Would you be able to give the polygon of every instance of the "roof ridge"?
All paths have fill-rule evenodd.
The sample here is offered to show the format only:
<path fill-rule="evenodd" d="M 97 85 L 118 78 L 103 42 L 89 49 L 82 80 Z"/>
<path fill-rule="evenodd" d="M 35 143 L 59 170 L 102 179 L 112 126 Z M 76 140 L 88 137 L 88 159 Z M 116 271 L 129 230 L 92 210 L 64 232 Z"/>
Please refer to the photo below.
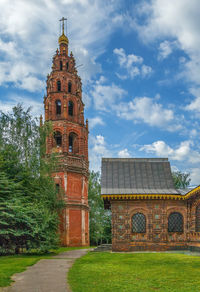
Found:
<path fill-rule="evenodd" d="M 146 162 L 144 161 L 148 162 L 146 161 L 157 162 L 168 162 L 168 158 L 102 158 L 102 161 L 112 162 L 113 161 L 127 162 L 129 161 Z"/>

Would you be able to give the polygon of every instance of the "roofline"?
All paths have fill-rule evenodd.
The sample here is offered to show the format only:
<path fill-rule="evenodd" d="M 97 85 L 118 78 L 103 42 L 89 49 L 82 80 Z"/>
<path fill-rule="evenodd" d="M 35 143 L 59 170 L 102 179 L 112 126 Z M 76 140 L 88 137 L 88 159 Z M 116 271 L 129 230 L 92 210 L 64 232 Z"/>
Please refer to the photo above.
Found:
<path fill-rule="evenodd" d="M 200 185 L 191 190 L 183 196 L 186 198 L 188 198 L 194 195 L 196 195 L 197 192 L 200 191 Z"/>
<path fill-rule="evenodd" d="M 118 161 L 123 162 L 133 161 L 138 162 L 136 161 L 145 162 L 168 162 L 168 158 L 102 158 L 102 163 L 103 161 L 106 162 L 114 162 Z"/>
<path fill-rule="evenodd" d="M 182 195 L 163 194 L 125 194 L 107 195 L 103 194 L 101 195 L 102 199 L 106 200 L 110 200 L 115 199 L 113 200 L 120 199 L 154 199 L 169 199 L 180 200 L 184 200 L 184 196 Z"/>
<path fill-rule="evenodd" d="M 199 186 L 193 189 L 184 195 L 164 194 L 101 194 L 102 199 L 106 200 L 117 199 L 163 199 L 182 200 L 186 200 L 195 195 L 200 191 L 200 184 Z"/>

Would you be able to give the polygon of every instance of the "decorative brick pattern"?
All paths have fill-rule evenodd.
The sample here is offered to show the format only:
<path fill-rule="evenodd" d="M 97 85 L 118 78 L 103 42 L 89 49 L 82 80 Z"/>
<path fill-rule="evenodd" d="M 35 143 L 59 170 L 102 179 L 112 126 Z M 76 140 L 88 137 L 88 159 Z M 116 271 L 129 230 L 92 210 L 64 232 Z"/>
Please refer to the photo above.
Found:
<path fill-rule="evenodd" d="M 62 140 L 57 141 L 54 135 L 48 137 L 46 143 L 46 152 L 47 156 L 53 152 L 57 154 L 58 158 L 58 164 L 53 174 L 56 184 L 59 184 L 63 189 L 65 194 L 66 208 L 60 216 L 61 220 L 60 227 L 60 233 L 61 241 L 64 246 L 84 246 L 89 245 L 89 217 L 88 194 L 88 169 L 89 165 L 88 160 L 88 122 L 84 123 L 84 105 L 82 99 L 82 85 L 81 80 L 77 73 L 75 60 L 72 53 L 68 57 L 68 44 L 61 41 L 59 48 L 53 58 L 52 71 L 47 77 L 47 94 L 44 98 L 45 121 L 51 121 L 52 123 L 54 132 L 58 133 L 57 137 L 60 136 Z"/>
<path fill-rule="evenodd" d="M 191 247 L 200 248 L 200 232 L 195 232 L 196 214 L 197 207 L 200 203 L 200 194 L 188 201 L 172 200 L 117 200 L 111 200 L 112 220 L 112 247 L 113 251 L 132 251 L 153 250 L 157 251 L 162 250 L 187 249 Z M 178 212 L 182 214 L 183 218 L 183 232 L 168 232 L 168 220 L 170 213 Z M 146 219 L 146 233 L 134 233 L 132 230 L 132 220 L 133 214 L 141 213 L 145 215 Z"/>

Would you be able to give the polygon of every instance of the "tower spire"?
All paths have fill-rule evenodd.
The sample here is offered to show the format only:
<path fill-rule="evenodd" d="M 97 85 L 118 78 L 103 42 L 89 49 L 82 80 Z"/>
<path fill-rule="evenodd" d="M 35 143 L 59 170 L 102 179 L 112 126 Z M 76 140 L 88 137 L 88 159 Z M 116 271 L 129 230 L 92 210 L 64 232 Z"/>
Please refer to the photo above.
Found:
<path fill-rule="evenodd" d="M 67 22 L 67 18 L 62 17 L 60 20 L 62 23 L 62 34 L 64 34 L 64 21 L 66 20 Z"/>
<path fill-rule="evenodd" d="M 64 44 L 68 45 L 68 41 L 69 43 L 67 36 L 66 36 L 64 31 L 65 25 L 65 19 L 67 22 L 67 18 L 62 17 L 59 21 L 62 22 L 62 33 L 60 37 L 59 36 L 59 40 L 58 40 L 60 45 L 63 44 Z"/>

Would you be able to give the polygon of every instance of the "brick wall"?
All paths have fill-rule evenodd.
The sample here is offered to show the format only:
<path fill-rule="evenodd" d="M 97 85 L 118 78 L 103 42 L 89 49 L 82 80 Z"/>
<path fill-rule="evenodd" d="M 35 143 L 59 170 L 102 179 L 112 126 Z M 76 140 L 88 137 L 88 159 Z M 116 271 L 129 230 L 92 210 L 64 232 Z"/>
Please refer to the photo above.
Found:
<path fill-rule="evenodd" d="M 122 251 L 155 250 L 186 249 L 191 245 L 200 247 L 200 233 L 195 232 L 195 225 L 196 207 L 200 202 L 199 198 L 191 201 L 173 200 L 155 200 L 111 201 L 112 219 L 112 245 L 113 251 Z M 168 232 L 168 216 L 174 212 L 179 212 L 182 214 L 184 227 L 183 232 Z M 146 233 L 134 233 L 132 230 L 132 216 L 137 213 L 143 213 L 146 218 Z"/>
<path fill-rule="evenodd" d="M 45 121 L 51 121 L 53 128 L 53 133 L 46 139 L 46 151 L 47 157 L 52 153 L 57 153 L 58 162 L 55 168 L 53 175 L 56 185 L 57 183 L 64 192 L 64 199 L 67 206 L 60 215 L 60 236 L 62 245 L 69 246 L 84 246 L 89 245 L 89 227 L 88 220 L 89 216 L 88 195 L 88 168 L 89 164 L 88 159 L 88 122 L 84 123 L 84 105 L 82 99 L 82 85 L 81 80 L 77 73 L 75 61 L 72 53 L 68 57 L 68 44 L 61 43 L 59 48 L 53 58 L 52 71 L 47 77 L 47 96 L 44 97 Z M 59 133 L 59 137 L 61 137 L 61 143 L 56 140 L 55 133 Z M 69 102 L 73 103 L 73 111 L 70 112 L 70 106 Z M 55 109 L 59 101 L 59 110 Z M 73 144 L 70 140 L 70 136 L 73 137 Z M 69 147 L 69 142 L 73 145 Z M 69 83 L 71 84 L 69 89 Z"/>

